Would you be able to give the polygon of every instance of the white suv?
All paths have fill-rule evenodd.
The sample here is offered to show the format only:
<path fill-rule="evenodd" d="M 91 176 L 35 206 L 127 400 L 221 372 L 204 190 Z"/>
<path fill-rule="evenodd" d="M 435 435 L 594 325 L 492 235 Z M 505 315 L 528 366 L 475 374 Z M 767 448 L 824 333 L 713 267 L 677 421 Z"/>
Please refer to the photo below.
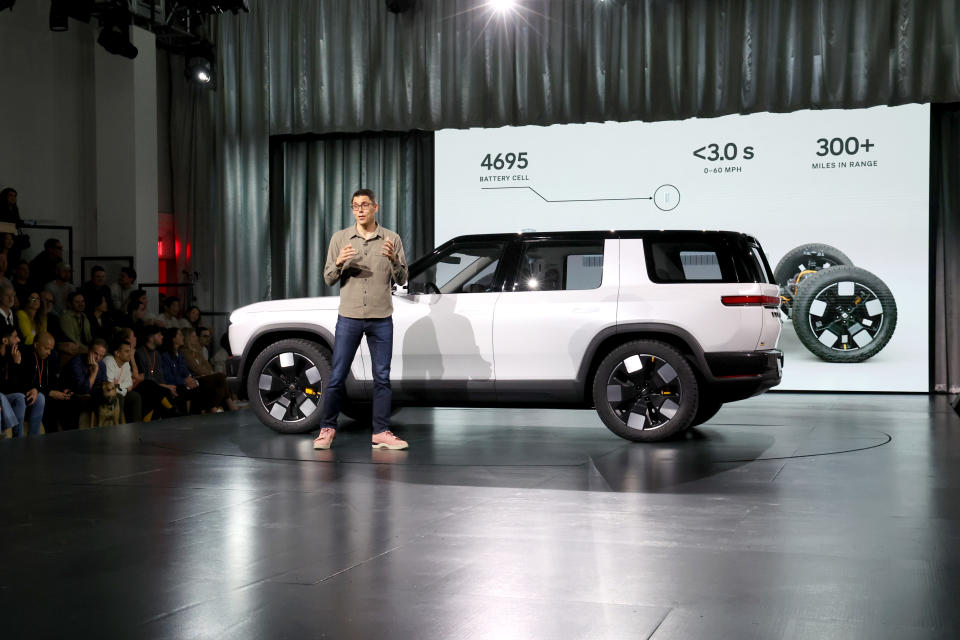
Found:
<path fill-rule="evenodd" d="M 595 231 L 464 236 L 451 240 L 410 266 L 409 284 L 394 291 L 394 349 L 391 374 L 394 406 L 480 406 L 595 407 L 606 426 L 617 435 L 635 441 L 660 441 L 711 418 L 724 403 L 760 394 L 781 382 L 782 353 L 776 349 L 781 330 L 779 290 L 758 241 L 741 233 L 710 231 Z M 264 423 L 282 433 L 302 433 L 319 428 L 324 387 L 329 371 L 339 298 L 333 296 L 260 302 L 241 308 L 231 314 L 230 343 L 234 354 L 232 382 Z M 364 341 L 351 367 L 343 413 L 356 418 L 369 411 L 372 382 L 370 353 Z"/>

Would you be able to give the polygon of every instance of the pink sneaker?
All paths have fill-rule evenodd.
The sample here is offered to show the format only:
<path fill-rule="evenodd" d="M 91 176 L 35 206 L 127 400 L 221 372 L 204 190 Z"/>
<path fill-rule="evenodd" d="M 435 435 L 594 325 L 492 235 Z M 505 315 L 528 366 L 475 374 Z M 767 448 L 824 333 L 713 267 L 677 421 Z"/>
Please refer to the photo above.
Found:
<path fill-rule="evenodd" d="M 316 449 L 331 449 L 330 448 L 335 437 L 336 430 L 332 428 L 322 428 L 319 434 L 313 443 L 313 448 Z"/>
<path fill-rule="evenodd" d="M 394 435 L 391 431 L 388 430 L 380 433 L 373 434 L 372 439 L 372 448 L 384 448 L 394 450 L 408 449 L 408 443 Z"/>

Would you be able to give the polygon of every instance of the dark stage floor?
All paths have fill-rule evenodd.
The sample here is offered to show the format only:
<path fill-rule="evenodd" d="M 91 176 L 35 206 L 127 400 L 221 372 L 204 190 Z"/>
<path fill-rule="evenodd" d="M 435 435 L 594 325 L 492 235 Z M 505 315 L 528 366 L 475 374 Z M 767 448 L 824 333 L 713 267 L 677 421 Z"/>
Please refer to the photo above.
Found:
<path fill-rule="evenodd" d="M 330 452 L 314 452 L 308 436 L 277 436 L 245 412 L 0 442 L 0 627 L 4 638 L 498 638 L 813 639 L 956 638 L 960 627 L 960 422 L 945 397 L 770 394 L 728 406 L 685 440 L 657 445 L 632 445 L 609 434 L 592 411 L 409 409 L 395 415 L 396 430 L 411 442 L 410 452 L 370 451 L 366 428 L 345 424 Z"/>

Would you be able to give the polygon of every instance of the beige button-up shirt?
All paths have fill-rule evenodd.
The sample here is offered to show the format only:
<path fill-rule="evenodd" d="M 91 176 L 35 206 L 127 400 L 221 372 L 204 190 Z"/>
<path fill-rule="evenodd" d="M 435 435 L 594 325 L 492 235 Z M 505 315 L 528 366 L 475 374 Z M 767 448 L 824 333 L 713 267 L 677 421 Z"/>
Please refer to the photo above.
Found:
<path fill-rule="evenodd" d="M 397 234 L 378 224 L 374 236 L 365 240 L 354 225 L 336 233 L 331 237 L 324 273 L 325 282 L 330 286 L 339 281 L 340 285 L 340 315 L 358 319 L 388 318 L 393 313 L 391 280 L 401 285 L 406 283 L 408 270 L 401 240 Z M 357 253 L 340 267 L 335 264 L 343 246 L 352 244 Z M 393 263 L 381 253 L 384 243 L 389 238 L 394 246 L 396 259 Z"/>

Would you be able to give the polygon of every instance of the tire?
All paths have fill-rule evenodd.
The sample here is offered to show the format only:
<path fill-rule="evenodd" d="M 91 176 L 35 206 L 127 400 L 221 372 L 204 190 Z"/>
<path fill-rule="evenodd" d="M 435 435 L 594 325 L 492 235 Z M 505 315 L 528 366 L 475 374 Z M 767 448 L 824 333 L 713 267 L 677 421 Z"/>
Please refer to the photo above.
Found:
<path fill-rule="evenodd" d="M 854 265 L 847 255 L 834 247 L 824 244 L 811 243 L 802 245 L 793 249 L 783 256 L 774 270 L 774 276 L 777 284 L 783 287 L 788 286 L 802 271 L 809 270 L 818 271 L 831 266 L 846 265 Z"/>
<path fill-rule="evenodd" d="M 651 340 L 637 340 L 617 347 L 602 360 L 594 377 L 593 388 L 594 405 L 602 421 L 615 434 L 625 439 L 638 442 L 654 442 L 666 440 L 680 433 L 687 428 L 697 412 L 699 395 L 697 378 L 684 356 L 675 348 L 665 343 Z"/>
<path fill-rule="evenodd" d="M 250 405 L 257 416 L 263 423 L 279 433 L 291 434 L 306 433 L 318 428 L 323 414 L 322 392 L 331 370 L 329 356 L 326 350 L 315 343 L 301 339 L 286 339 L 272 344 L 258 355 L 251 366 L 247 379 L 247 391 Z"/>
<path fill-rule="evenodd" d="M 782 310 L 787 316 L 792 318 L 795 300 L 798 295 L 799 286 L 797 279 L 804 271 L 816 271 L 838 265 L 853 265 L 852 261 L 842 252 L 834 247 L 825 244 L 809 243 L 795 248 L 785 254 L 777 264 L 774 270 L 774 278 L 780 289 L 782 301 Z"/>
<path fill-rule="evenodd" d="M 888 287 L 875 275 L 864 269 L 851 266 L 835 266 L 818 272 L 805 280 L 794 306 L 794 325 L 798 338 L 805 347 L 820 358 L 829 362 L 861 362 L 873 356 L 885 347 L 895 330 L 897 319 L 896 303 Z"/>
<path fill-rule="evenodd" d="M 701 391 L 696 414 L 687 427 L 689 429 L 700 425 L 712 419 L 719 411 L 722 407 L 724 403 L 717 398 L 712 394 Z"/>

